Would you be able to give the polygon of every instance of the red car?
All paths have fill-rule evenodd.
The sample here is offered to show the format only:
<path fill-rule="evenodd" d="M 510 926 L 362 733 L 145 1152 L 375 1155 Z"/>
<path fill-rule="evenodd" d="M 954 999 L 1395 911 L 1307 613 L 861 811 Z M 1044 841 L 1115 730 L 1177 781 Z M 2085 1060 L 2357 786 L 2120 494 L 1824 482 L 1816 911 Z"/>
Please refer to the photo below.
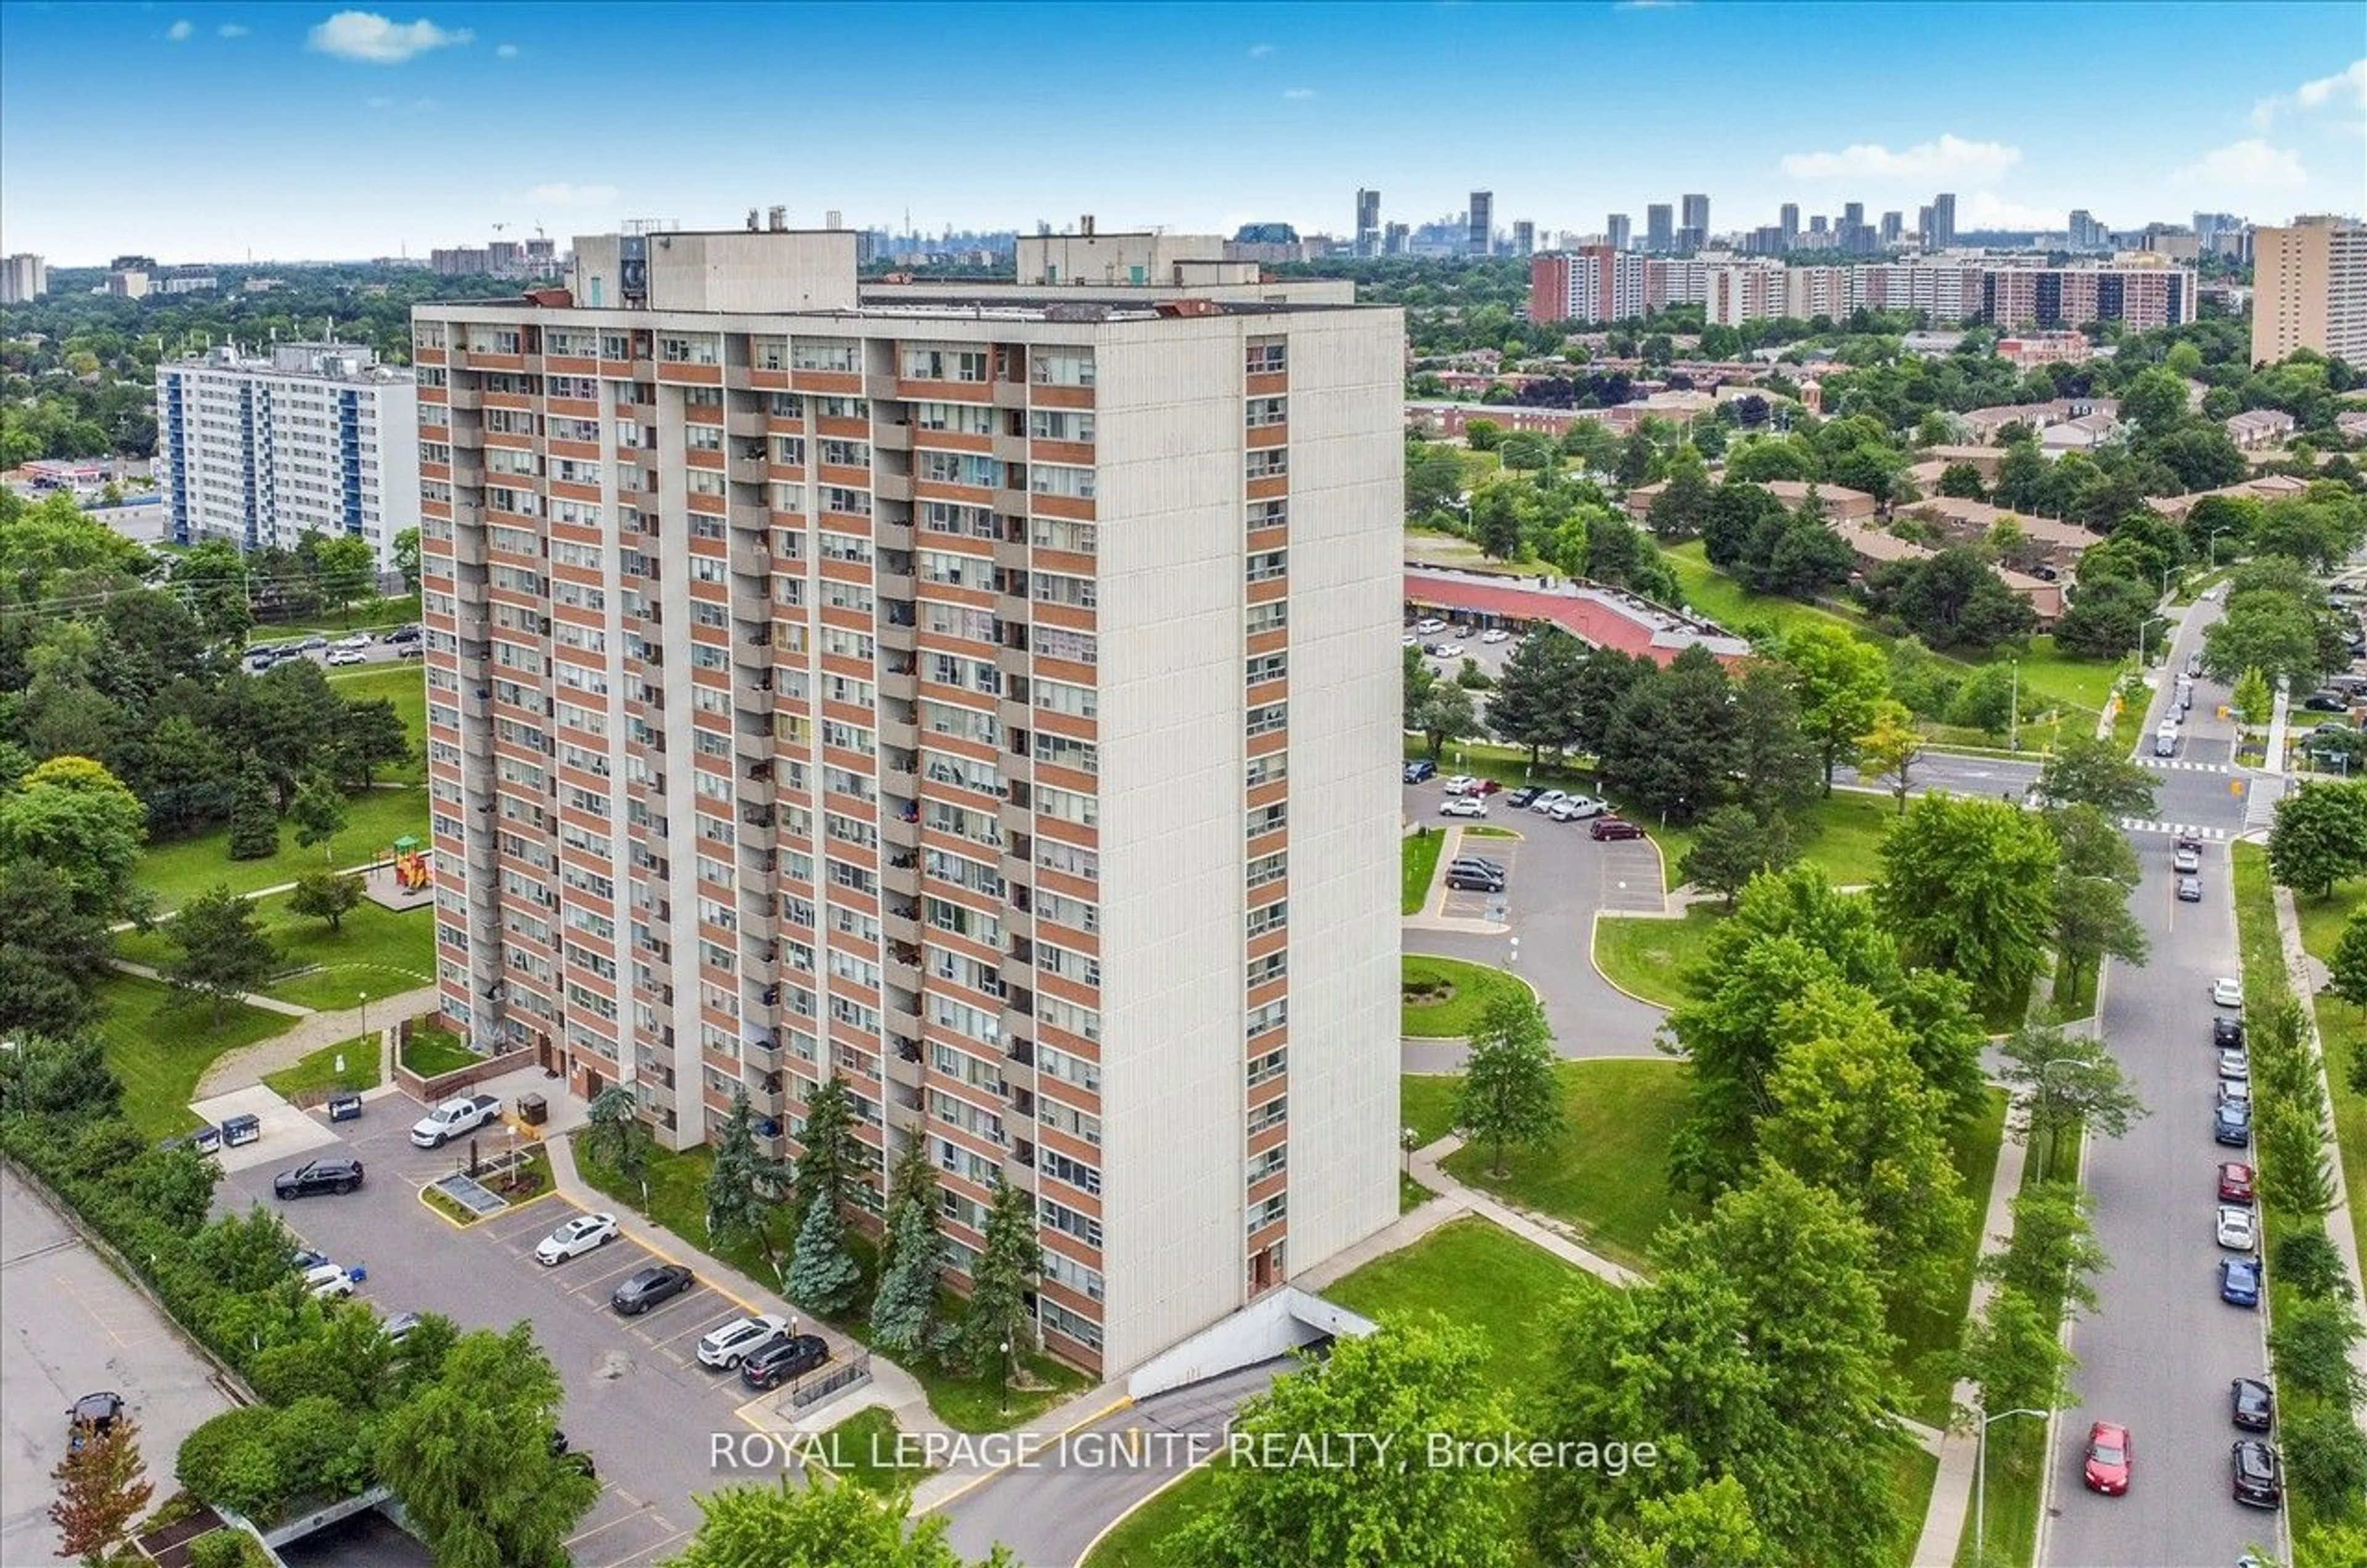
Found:
<path fill-rule="evenodd" d="M 1606 816 L 1593 819 L 1589 828 L 1590 837 L 1595 840 L 1620 840 L 1643 839 L 1646 835 L 1641 828 L 1620 818 Z"/>
<path fill-rule="evenodd" d="M 1480 779 L 1467 794 L 1471 795 L 1483 796 L 1499 793 L 1503 789 L 1503 784 L 1492 779 Z"/>
<path fill-rule="evenodd" d="M 2225 1162 L 2218 1166 L 2218 1197 L 2221 1201 L 2247 1204 L 2254 1202 L 2254 1174 L 2250 1166 L 2238 1162 Z"/>
<path fill-rule="evenodd" d="M 2083 1481 L 2089 1489 L 2106 1495 L 2125 1495 L 2130 1483 L 2131 1449 L 2128 1430 L 2124 1426 L 2100 1421 L 2091 1426 L 2083 1468 Z"/>

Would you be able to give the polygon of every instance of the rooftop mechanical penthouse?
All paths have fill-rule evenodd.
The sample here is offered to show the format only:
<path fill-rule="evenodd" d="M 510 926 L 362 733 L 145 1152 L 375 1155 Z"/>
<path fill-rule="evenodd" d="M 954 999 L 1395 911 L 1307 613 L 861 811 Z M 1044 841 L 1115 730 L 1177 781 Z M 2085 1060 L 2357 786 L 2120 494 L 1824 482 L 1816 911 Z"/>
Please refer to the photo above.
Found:
<path fill-rule="evenodd" d="M 858 288 L 854 233 L 772 230 L 582 237 L 570 290 L 416 310 L 430 743 L 443 1009 L 483 1048 L 532 1048 L 582 1096 L 622 1083 L 668 1145 L 702 1142 L 744 1089 L 776 1154 L 790 1154 L 808 1089 L 833 1071 L 851 1086 L 878 1169 L 919 1137 L 941 1169 L 950 1251 L 967 1264 L 996 1176 L 1034 1192 L 1048 1262 L 1036 1306 L 1047 1347 L 1104 1371 L 1131 1367 L 1389 1222 L 1396 1215 L 1400 313 L 1236 286 L 1220 299 L 1182 285 L 1036 290 Z"/>

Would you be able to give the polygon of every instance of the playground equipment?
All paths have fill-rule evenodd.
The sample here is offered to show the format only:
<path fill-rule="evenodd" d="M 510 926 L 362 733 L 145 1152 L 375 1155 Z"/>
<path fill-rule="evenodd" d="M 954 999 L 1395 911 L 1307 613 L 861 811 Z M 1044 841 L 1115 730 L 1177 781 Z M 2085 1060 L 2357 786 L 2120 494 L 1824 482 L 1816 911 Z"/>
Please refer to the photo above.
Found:
<path fill-rule="evenodd" d="M 415 893 L 425 890 L 429 884 L 431 874 L 429 862 L 424 853 L 415 849 L 396 854 L 393 863 L 394 876 L 398 886 L 403 893 Z"/>

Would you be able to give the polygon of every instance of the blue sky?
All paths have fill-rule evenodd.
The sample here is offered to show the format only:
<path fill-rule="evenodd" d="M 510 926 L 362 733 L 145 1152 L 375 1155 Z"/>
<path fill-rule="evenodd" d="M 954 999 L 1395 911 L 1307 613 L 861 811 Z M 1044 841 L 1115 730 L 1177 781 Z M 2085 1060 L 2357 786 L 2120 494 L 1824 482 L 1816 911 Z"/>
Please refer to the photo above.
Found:
<path fill-rule="evenodd" d="M 2189 5 L 1706 3 L 1285 5 L 453 5 L 338 12 L 332 4 L 45 4 L 0 2 L 0 245 L 75 265 L 136 251 L 167 261 L 357 257 L 547 231 L 562 238 L 643 216 L 731 227 L 749 207 L 785 203 L 798 225 L 840 209 L 850 225 L 1031 229 L 1036 219 L 1206 231 L 1261 219 L 1342 232 L 1360 184 L 1382 190 L 1385 218 L 1418 222 L 1461 210 L 1472 188 L 1494 190 L 1498 222 L 1593 231 L 1606 213 L 1705 190 L 1717 230 L 1772 221 L 1782 200 L 1836 214 L 1846 199 L 1908 214 L 1940 189 L 1959 194 L 1959 226 L 2060 224 L 2075 205 L 2118 227 L 2221 209 L 2267 221 L 2367 205 L 2367 29 L 2356 3 Z"/>

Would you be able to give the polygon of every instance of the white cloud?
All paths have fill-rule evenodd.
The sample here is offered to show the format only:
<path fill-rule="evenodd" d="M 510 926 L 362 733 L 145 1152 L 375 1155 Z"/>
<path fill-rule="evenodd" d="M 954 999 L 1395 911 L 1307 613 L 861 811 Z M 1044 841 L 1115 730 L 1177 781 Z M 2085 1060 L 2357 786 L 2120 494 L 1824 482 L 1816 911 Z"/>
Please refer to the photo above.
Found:
<path fill-rule="evenodd" d="M 316 51 L 366 63 L 400 64 L 422 52 L 437 48 L 466 44 L 474 37 L 469 29 L 443 29 L 423 17 L 411 23 L 396 23 L 379 14 L 358 11 L 342 11 L 314 27 L 309 34 L 309 46 Z"/>
<path fill-rule="evenodd" d="M 185 18 L 173 22 L 167 28 L 164 36 L 169 41 L 177 42 L 186 41 L 192 37 L 195 29 L 193 24 Z"/>
<path fill-rule="evenodd" d="M 2261 138 L 2250 138 L 2208 152 L 2198 161 L 2179 170 L 2176 177 L 2180 184 L 2228 190 L 2264 190 L 2299 186 L 2306 184 L 2309 178 L 2293 150 L 2275 147 Z"/>
<path fill-rule="evenodd" d="M 578 185 L 567 182 L 552 182 L 538 186 L 526 192 L 523 199 L 531 204 L 567 207 L 606 207 L 615 203 L 619 194 L 617 187 L 607 185 Z"/>
<path fill-rule="evenodd" d="M 1312 99 L 1318 96 L 1315 89 L 1303 87 L 1295 87 L 1285 90 L 1282 96 L 1288 100 L 1300 101 Z"/>
<path fill-rule="evenodd" d="M 224 23 L 216 29 L 218 37 L 226 39 L 233 39 L 249 36 L 251 29 L 245 26 L 234 23 Z"/>
<path fill-rule="evenodd" d="M 1967 184 L 1994 181 L 2022 160 L 2020 149 L 1995 141 L 1975 141 L 1944 133 L 1936 140 L 1896 150 L 1875 143 L 1853 144 L 1840 151 L 1785 154 L 1780 162 L 1784 173 L 1796 179 L 1838 178 L 1954 180 Z"/>
<path fill-rule="evenodd" d="M 1274 51 L 1274 46 L 1270 43 L 1262 42 L 1252 45 L 1248 51 L 1249 56 L 1253 59 L 1263 59 L 1271 56 Z"/>
<path fill-rule="evenodd" d="M 494 51 L 496 57 L 503 59 L 513 59 L 517 57 L 520 51 L 517 45 L 510 43 L 504 43 L 497 46 Z"/>
<path fill-rule="evenodd" d="M 1976 191 L 1959 198 L 1957 227 L 1963 231 L 1990 230 L 2058 231 L 2065 228 L 2067 214 L 2065 209 L 2042 208 L 2011 201 L 1988 191 Z"/>
<path fill-rule="evenodd" d="M 2367 114 L 2367 59 L 2361 59 L 2340 73 L 2304 83 L 2292 93 L 2274 95 L 2256 102 L 2249 115 L 2256 129 L 2268 130 L 2279 115 L 2330 107 Z"/>
<path fill-rule="evenodd" d="M 366 107 L 372 110 L 383 110 L 392 107 L 394 100 L 387 96 L 372 96 L 366 100 Z"/>

